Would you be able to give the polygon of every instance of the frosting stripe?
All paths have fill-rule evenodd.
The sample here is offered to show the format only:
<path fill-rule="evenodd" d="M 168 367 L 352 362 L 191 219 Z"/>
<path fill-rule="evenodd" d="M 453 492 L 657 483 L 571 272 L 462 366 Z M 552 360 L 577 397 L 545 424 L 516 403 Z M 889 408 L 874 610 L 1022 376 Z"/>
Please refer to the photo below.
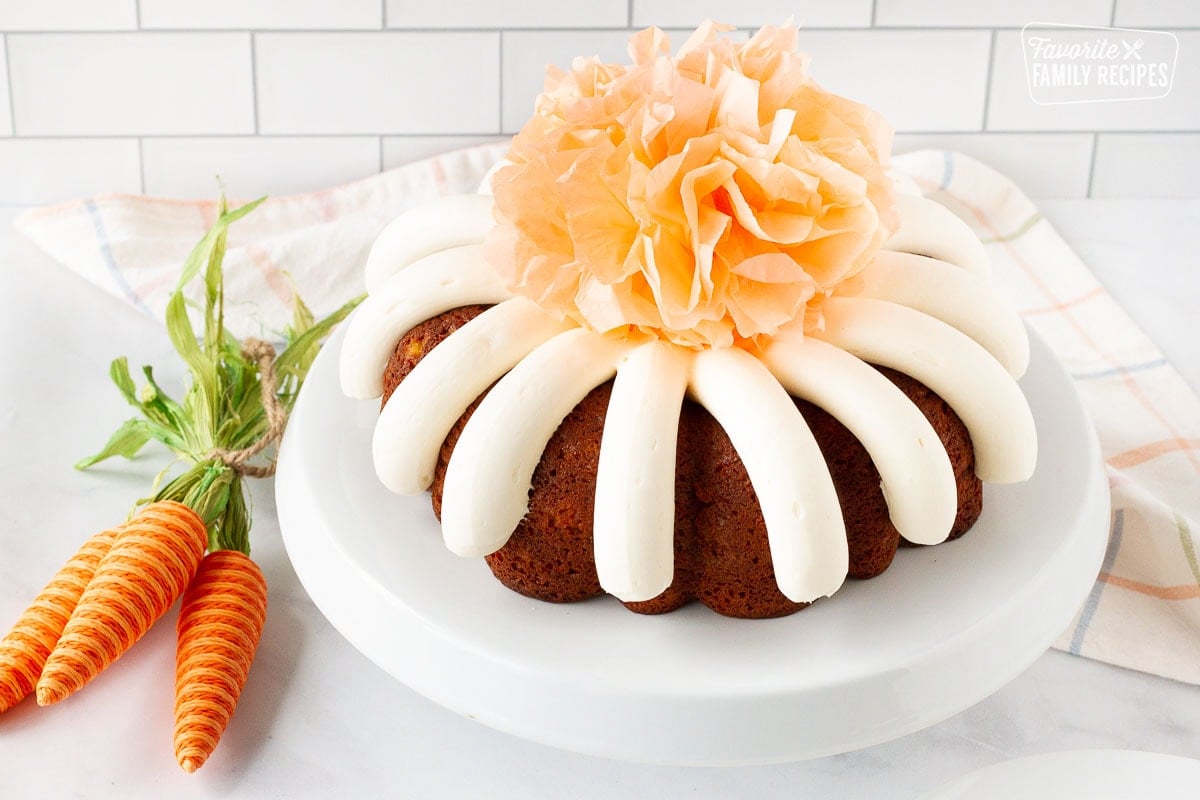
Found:
<path fill-rule="evenodd" d="M 919 544 L 936 544 L 944 541 L 951 531 L 957 511 L 957 487 L 950 460 L 930 422 L 897 387 L 869 365 L 829 344 L 809 337 L 769 343 L 761 358 L 788 393 L 819 406 L 844 424 L 864 446 L 880 474 L 891 522 L 906 540 Z"/>
<path fill-rule="evenodd" d="M 461 556 L 486 556 L 503 546 L 526 513 L 532 477 L 546 444 L 565 417 L 589 391 L 613 376 L 621 356 L 631 348 L 629 344 L 577 328 L 557 335 L 533 351 L 493 387 L 471 416 L 455 446 L 447 468 L 443 490 L 442 527 L 447 548 Z"/>
<path fill-rule="evenodd" d="M 649 600 L 659 595 L 673 582 L 676 449 L 681 408 L 687 385 L 692 352 L 659 340 L 633 349 L 618 367 L 601 441 L 594 513 L 594 540 L 595 562 L 601 587 L 625 602 Z"/>
<path fill-rule="evenodd" d="M 484 262 L 481 246 L 475 245 L 444 250 L 427 256 L 391 278 L 363 302 L 349 323 L 341 355 L 341 379 L 343 391 L 349 396 L 362 399 L 379 397 L 383 390 L 382 376 L 397 341 L 412 327 L 445 311 L 465 305 L 497 303 L 510 297 L 496 273 Z"/>
<path fill-rule="evenodd" d="M 416 494 L 430 487 L 443 441 L 455 422 L 487 388 L 539 345 L 567 329 L 567 324 L 552 318 L 527 299 L 513 298 L 490 308 L 461 327 L 425 355 L 391 394 L 378 419 L 373 438 L 373 453 L 376 472 L 387 488 L 401 494 Z"/>
<path fill-rule="evenodd" d="M 894 368 L 917 379 L 938 394 L 954 409 L 969 431 L 975 453 L 977 475 L 987 482 L 1006 483 L 1027 480 L 1032 474 L 1036 459 L 1036 434 L 1030 409 L 1017 383 L 987 351 L 960 331 L 920 312 L 887 301 L 865 298 L 834 298 L 823 303 L 825 330 L 814 335 L 871 363 Z"/>
<path fill-rule="evenodd" d="M 846 579 L 849 559 L 845 528 L 835 488 L 816 441 L 790 397 L 762 363 L 740 348 L 700 351 L 694 358 L 689 388 L 696 400 L 708 409 L 725 430 L 743 462 L 758 499 L 767 530 L 772 561 L 779 589 L 793 602 L 809 602 L 834 593 Z"/>
<path fill-rule="evenodd" d="M 1023 375 L 1028 365 L 1029 349 L 1028 337 L 1020 317 L 984 282 L 974 275 L 938 259 L 903 252 L 881 251 L 860 275 L 865 283 L 860 296 L 891 301 L 930 315 L 965 333 L 989 351 L 1014 378 Z"/>
<path fill-rule="evenodd" d="M 991 276 L 989 262 L 982 244 L 966 223 L 945 207 L 927 198 L 898 193 L 895 205 L 901 219 L 900 229 L 883 245 L 885 250 L 922 254 L 954 264 L 986 280 Z"/>
<path fill-rule="evenodd" d="M 386 226 L 370 250 L 365 267 L 365 279 L 368 292 L 375 293 L 388 278 L 428 255 L 448 248 L 481 243 L 494 224 L 492 215 L 493 199 L 488 195 L 465 194 L 440 198 L 403 213 Z"/>

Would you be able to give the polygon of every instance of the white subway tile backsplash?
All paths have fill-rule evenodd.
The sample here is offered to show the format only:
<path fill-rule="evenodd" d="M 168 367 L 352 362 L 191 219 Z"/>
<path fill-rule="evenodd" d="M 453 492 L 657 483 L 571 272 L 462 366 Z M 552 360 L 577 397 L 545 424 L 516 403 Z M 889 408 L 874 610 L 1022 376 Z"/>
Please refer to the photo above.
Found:
<path fill-rule="evenodd" d="M 288 0 L 202 0 L 141 0 L 141 27 L 152 29 L 377 29 L 382 25 L 382 0 Z"/>
<path fill-rule="evenodd" d="M 665 28 L 678 48 L 698 23 L 710 18 L 738 26 L 728 37 L 744 38 L 748 29 L 792 19 L 801 26 L 800 49 L 813 55 L 812 74 L 825 88 L 877 108 L 897 130 L 896 151 L 938 146 L 963 151 L 1010 175 L 1033 197 L 1191 195 L 1200 188 L 1200 74 L 1200 0 L 701 0 L 452 0 L 289 0 L 0 0 L 0 202 L 41 202 L 110 189 L 190 196 L 210 196 L 218 172 L 237 196 L 304 192 L 515 132 L 528 118 L 549 62 L 565 68 L 579 54 L 625 63 L 630 33 L 650 24 Z M 1169 30 L 1179 38 L 1179 58 L 1172 89 L 1164 99 L 1038 106 L 1029 96 L 1019 28 L 1030 21 Z"/>
<path fill-rule="evenodd" d="M 102 30 L 132 30 L 137 28 L 137 0 L 0 0 L 0 31 L 43 31 L 66 30 L 79 31 Z"/>
<path fill-rule="evenodd" d="M 812 54 L 811 74 L 826 88 L 879 110 L 898 131 L 976 131 L 982 128 L 990 34 L 985 31 L 801 31 L 799 50 Z"/>
<path fill-rule="evenodd" d="M 498 0 L 455 0 L 451 2 L 430 2 L 426 0 L 385 0 L 387 28 L 553 28 L 625 27 L 628 22 L 628 0 L 521 0 L 517 2 L 502 2 Z"/>
<path fill-rule="evenodd" d="M 968 134 L 897 134 L 893 152 L 900 153 L 926 148 L 957 150 L 985 163 L 1011 178 L 1029 195 L 1035 197 L 1087 197 L 1093 138 L 1088 133 Z"/>
<path fill-rule="evenodd" d="M 252 133 L 254 117 L 249 34 L 242 33 L 218 34 L 174 33 L 14 34 L 7 36 L 15 131 L 22 136 L 124 135 Z"/>
<path fill-rule="evenodd" d="M 1196 130 L 1200 125 L 1200 69 L 1196 69 L 1194 59 L 1200 51 L 1200 31 L 1176 31 L 1179 43 L 1179 56 L 1170 93 L 1159 99 L 1043 105 L 1035 104 L 1030 96 L 1019 31 L 1002 31 L 997 34 L 987 126 L 990 131 L 1048 130 L 1151 131 Z"/>
<path fill-rule="evenodd" d="M 10 136 L 13 132 L 13 128 L 11 116 L 11 106 L 9 90 L 9 78 L 7 68 L 7 57 L 5 37 L 0 37 L 0 136 Z"/>
<path fill-rule="evenodd" d="M 872 0 L 843 0 L 839 2 L 830 2 L 823 0 L 632 0 L 634 26 L 641 27 L 652 25 L 660 27 L 695 27 L 708 18 L 738 26 L 756 28 L 765 24 L 781 24 L 790 17 L 804 27 L 869 27 L 871 23 Z"/>
<path fill-rule="evenodd" d="M 1119 26 L 1141 27 L 1146 28 L 1200 26 L 1200 3 L 1195 0 L 1116 0 L 1115 24 Z"/>
<path fill-rule="evenodd" d="M 1124 134 L 1115 133 L 1099 135 L 1092 191 L 1092 196 L 1117 198 L 1136 197 L 1196 197 L 1200 192 L 1200 133 L 1160 134 Z"/>
<path fill-rule="evenodd" d="M 876 0 L 875 24 L 879 26 L 930 27 L 952 26 L 957 27 L 1020 27 L 1032 21 L 1101 26 L 1109 25 L 1114 0 L 1006 0 L 1002 2 L 964 2 L 960 0 Z"/>
<path fill-rule="evenodd" d="M 257 88 L 259 129 L 264 133 L 296 134 L 311 133 L 495 133 L 499 125 L 499 33 L 272 33 L 256 34 Z"/>
<path fill-rule="evenodd" d="M 248 198 L 265 194 L 284 195 L 312 191 L 366 177 L 380 170 L 378 137 L 355 137 L 312 137 L 146 138 L 142 145 L 143 174 L 146 194 L 157 196 L 197 197 L 216 196 L 218 174 L 231 197 Z"/>
<path fill-rule="evenodd" d="M 40 139 L 0 139 L 0 204 L 32 205 L 59 202 L 96 193 L 115 192 L 136 193 L 140 191 L 138 144 L 136 139 Z"/>
<path fill-rule="evenodd" d="M 383 137 L 382 163 L 384 169 L 391 169 L 415 161 L 420 160 L 452 150 L 501 141 L 501 136 L 421 136 Z"/>

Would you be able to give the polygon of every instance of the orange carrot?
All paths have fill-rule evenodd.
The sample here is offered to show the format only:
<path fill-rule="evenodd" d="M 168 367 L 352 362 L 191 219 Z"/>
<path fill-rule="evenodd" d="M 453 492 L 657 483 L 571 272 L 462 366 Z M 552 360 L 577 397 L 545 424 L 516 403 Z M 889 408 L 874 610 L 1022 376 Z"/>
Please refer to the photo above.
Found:
<path fill-rule="evenodd" d="M 267 586 L 260 569 L 247 555 L 235 550 L 220 550 L 206 556 L 196 576 L 184 594 L 178 622 L 174 745 L 177 762 L 189 774 L 203 765 L 214 750 L 231 717 L 245 683 L 264 625 L 267 600 Z"/>
<path fill-rule="evenodd" d="M 37 596 L 0 643 L 0 713 L 7 710 L 32 693 L 48 656 L 58 641 L 68 620 L 103 556 L 109 551 L 117 534 L 117 529 L 108 529 L 90 537 Z"/>
<path fill-rule="evenodd" d="M 61 701 L 85 685 L 132 646 L 177 599 L 193 577 L 207 547 L 207 531 L 204 522 L 190 507 L 174 501 L 154 502 L 139 510 L 119 531 L 110 551 L 103 557 L 48 658 L 36 687 L 37 703 L 44 706 Z"/>

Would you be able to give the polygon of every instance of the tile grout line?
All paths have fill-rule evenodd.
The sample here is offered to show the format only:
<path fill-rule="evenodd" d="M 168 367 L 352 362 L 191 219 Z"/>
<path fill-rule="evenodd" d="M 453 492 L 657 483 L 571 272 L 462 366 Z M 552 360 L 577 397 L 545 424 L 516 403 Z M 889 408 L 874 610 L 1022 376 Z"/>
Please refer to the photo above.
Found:
<path fill-rule="evenodd" d="M 8 104 L 10 116 L 10 124 L 11 132 L 8 137 L 16 138 L 17 130 L 15 111 L 13 79 L 13 72 L 11 66 L 10 48 L 8 46 L 8 35 L 6 32 L 2 37 L 4 53 L 4 64 L 6 75 L 6 81 L 8 93 Z"/>
<path fill-rule="evenodd" d="M 870 22 L 869 27 L 874 30 L 876 26 L 878 0 L 872 0 L 872 5 L 871 9 Z"/>
<path fill-rule="evenodd" d="M 388 30 L 388 7 L 387 0 L 380 0 L 381 6 L 381 30 Z"/>
<path fill-rule="evenodd" d="M 1113 0 L 1110 15 L 1110 27 L 1115 27 L 1115 20 L 1117 12 L 1117 7 L 1119 0 Z"/>
<path fill-rule="evenodd" d="M 135 10 L 135 30 L 142 30 L 141 15 L 141 4 L 142 0 L 135 0 L 134 6 Z"/>
<path fill-rule="evenodd" d="M 1098 147 L 1098 141 L 1099 133 L 1095 131 L 1092 135 L 1092 147 L 1090 160 L 1088 181 L 1086 197 L 1092 199 L 1093 186 Z"/>
<path fill-rule="evenodd" d="M 997 55 L 996 51 L 997 31 L 993 29 L 990 37 L 988 62 L 985 80 L 984 97 L 983 116 L 980 133 L 987 132 L 990 109 L 990 99 L 993 80 L 994 65 Z"/>
<path fill-rule="evenodd" d="M 143 145 L 144 138 L 139 136 L 137 140 L 137 146 L 139 165 L 139 180 L 140 194 L 146 195 L 145 165 Z"/>
<path fill-rule="evenodd" d="M 505 34 L 502 30 L 499 35 L 498 56 L 499 63 L 497 72 L 498 78 L 498 116 L 496 129 L 499 134 L 503 132 L 505 126 L 504 121 L 504 56 Z"/>
<path fill-rule="evenodd" d="M 458 131 L 311 132 L 307 131 L 277 132 L 254 134 L 233 131 L 216 133 L 209 132 L 183 133 L 134 132 L 120 133 L 75 133 L 15 135 L 0 138 L 24 141 L 46 141 L 132 140 L 140 136 L 150 139 L 264 139 L 280 138 L 321 139 L 367 139 L 383 136 L 391 138 L 429 138 L 494 137 L 504 135 L 493 128 L 486 130 Z M 1108 129 L 1097 131 L 1089 129 L 1011 129 L 999 128 L 982 131 L 990 136 L 1083 136 L 1098 133 L 1105 135 L 1170 135 L 1196 137 L 1200 135 L 1199 130 L 1162 128 L 1144 129 Z M 922 129 L 918 130 L 900 129 L 895 131 L 896 136 L 978 136 L 981 131 L 968 129 Z"/>
<path fill-rule="evenodd" d="M 626 23 L 629 28 L 633 28 L 634 8 L 634 0 L 628 0 L 627 5 L 627 19 Z"/>
<path fill-rule="evenodd" d="M 379 172 L 384 172 L 384 136 L 381 135 L 377 137 L 378 139 L 378 152 Z"/>
<path fill-rule="evenodd" d="M 253 132 L 256 137 L 260 131 L 259 123 L 257 69 L 256 46 L 256 33 L 250 32 L 250 46 L 251 80 L 253 120 Z"/>
<path fill-rule="evenodd" d="M 436 34 L 452 35 L 459 33 L 491 33 L 504 32 L 538 34 L 571 33 L 633 33 L 637 31 L 628 26 L 579 27 L 477 27 L 413 27 L 409 28 L 395 27 L 387 29 L 387 33 Z M 378 34 L 382 29 L 365 27 L 321 28 L 271 28 L 267 27 L 217 28 L 186 28 L 142 27 L 141 32 L 172 35 L 258 33 L 286 34 L 300 36 L 312 34 Z M 897 33 L 939 33 L 969 31 L 1019 31 L 1022 26 L 952 25 L 941 26 L 933 25 L 883 25 L 871 27 L 861 26 L 842 26 L 806 27 L 805 31 L 811 33 L 868 33 L 877 31 Z M 98 29 L 40 29 L 34 30 L 9 31 L 12 35 L 25 36 L 48 35 L 101 35 L 133 31 Z M 1154 30 L 1190 33 L 1200 31 L 1200 25 L 1160 26 Z M 670 25 L 665 30 L 684 33 L 691 30 L 683 26 Z M 732 30 L 752 34 L 757 28 L 740 26 Z"/>

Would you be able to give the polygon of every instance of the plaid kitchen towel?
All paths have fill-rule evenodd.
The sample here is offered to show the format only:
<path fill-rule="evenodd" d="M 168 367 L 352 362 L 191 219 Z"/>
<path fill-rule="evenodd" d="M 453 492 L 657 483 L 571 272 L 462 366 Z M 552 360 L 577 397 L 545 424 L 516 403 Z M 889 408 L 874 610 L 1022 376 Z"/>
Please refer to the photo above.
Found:
<path fill-rule="evenodd" d="M 1200 685 L 1200 567 L 1197 556 L 1200 515 L 1200 399 L 1150 339 L 1121 308 L 1031 202 L 1009 179 L 966 155 L 944 151 L 921 151 L 896 158 L 897 167 L 912 176 L 927 195 L 943 203 L 970 224 L 986 245 L 995 280 L 1031 326 L 1043 337 L 1072 376 L 1097 430 L 1110 484 L 1112 509 L 1109 543 L 1099 578 L 1074 622 L 1055 644 L 1068 652 Z"/>
<path fill-rule="evenodd" d="M 897 168 L 913 176 L 922 190 L 964 218 L 986 243 L 996 281 L 1071 372 L 1097 429 L 1111 484 L 1113 509 L 1109 547 L 1099 579 L 1078 616 L 1055 646 L 1076 654 L 1200 685 L 1200 567 L 1196 556 L 1200 500 L 1200 400 L 1150 340 L 1123 311 L 1023 193 L 1007 178 L 962 154 L 924 150 L 896 158 Z M 237 333 L 261 335 L 284 328 L 294 290 L 307 299 L 318 313 L 328 312 L 362 290 L 362 263 L 376 235 L 398 212 L 438 195 L 472 191 L 508 145 L 496 144 L 456 151 L 322 192 L 274 199 L 231 229 L 227 259 L 229 296 L 249 300 L 227 310 L 227 320 Z M 107 195 L 29 212 L 16 221 L 17 229 L 69 268 L 145 312 L 160 318 L 184 257 L 213 220 L 215 202 L 164 200 L 125 195 Z"/>

